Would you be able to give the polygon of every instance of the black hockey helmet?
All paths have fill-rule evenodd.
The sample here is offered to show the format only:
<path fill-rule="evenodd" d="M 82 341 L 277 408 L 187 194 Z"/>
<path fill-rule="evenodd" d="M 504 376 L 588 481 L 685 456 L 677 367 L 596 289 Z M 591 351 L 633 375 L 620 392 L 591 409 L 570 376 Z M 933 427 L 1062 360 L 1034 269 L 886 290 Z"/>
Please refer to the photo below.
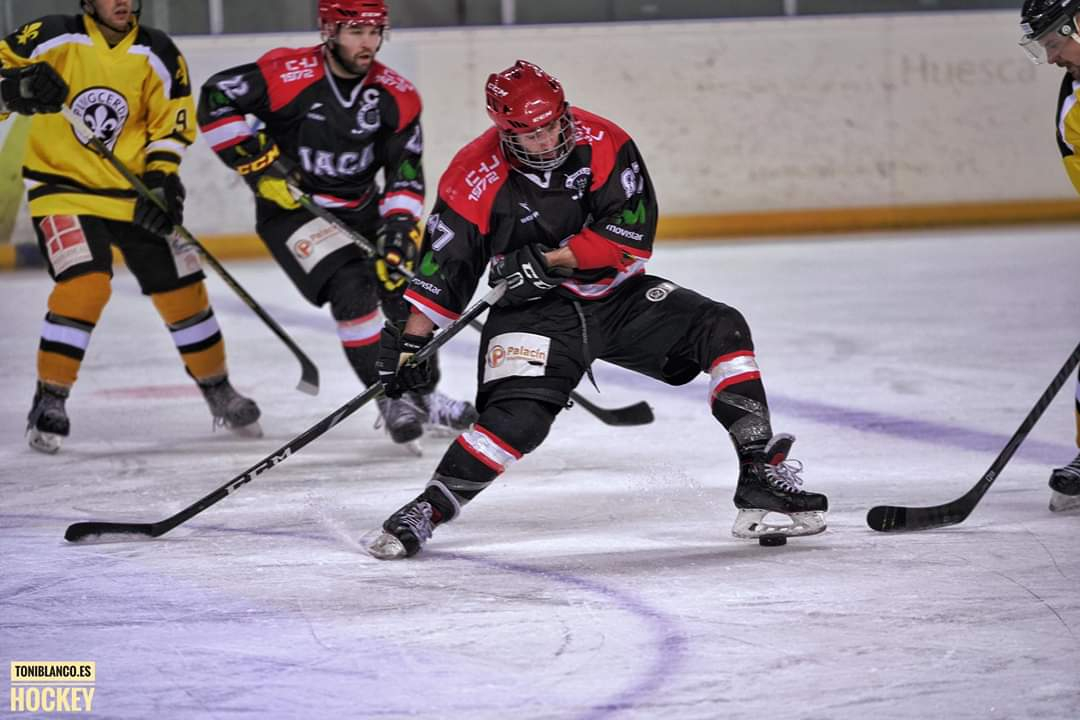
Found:
<path fill-rule="evenodd" d="M 1049 50 L 1054 46 L 1072 39 L 1080 43 L 1075 17 L 1080 10 L 1080 0 L 1025 0 L 1021 9 L 1021 25 L 1022 37 L 1019 43 L 1036 64 L 1047 62 Z"/>

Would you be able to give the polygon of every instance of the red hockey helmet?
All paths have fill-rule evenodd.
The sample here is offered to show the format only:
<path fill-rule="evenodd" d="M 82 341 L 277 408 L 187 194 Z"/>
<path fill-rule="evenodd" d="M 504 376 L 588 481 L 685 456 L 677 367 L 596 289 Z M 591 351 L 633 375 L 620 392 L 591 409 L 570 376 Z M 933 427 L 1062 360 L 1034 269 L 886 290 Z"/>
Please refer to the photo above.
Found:
<path fill-rule="evenodd" d="M 511 158 L 532 169 L 549 170 L 562 165 L 575 146 L 574 128 L 563 89 L 558 80 L 534 64 L 519 59 L 512 67 L 489 76 L 486 86 L 487 112 L 499 131 L 504 146 Z"/>
<path fill-rule="evenodd" d="M 318 0 L 318 16 L 320 27 L 324 35 L 333 34 L 339 25 L 372 25 L 380 28 L 385 32 L 389 27 L 389 13 L 385 0 Z"/>

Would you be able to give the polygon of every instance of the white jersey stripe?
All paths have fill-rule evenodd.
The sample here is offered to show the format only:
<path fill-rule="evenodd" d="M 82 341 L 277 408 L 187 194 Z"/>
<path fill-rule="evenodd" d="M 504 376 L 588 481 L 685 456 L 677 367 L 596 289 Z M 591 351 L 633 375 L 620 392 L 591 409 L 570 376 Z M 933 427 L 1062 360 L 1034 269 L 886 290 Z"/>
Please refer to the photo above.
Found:
<path fill-rule="evenodd" d="M 33 59 L 40 55 L 47 53 L 51 50 L 62 45 L 70 43 L 83 45 L 93 47 L 92 39 L 86 34 L 69 33 L 63 34 L 41 43 L 31 52 L 30 59 Z"/>
<path fill-rule="evenodd" d="M 207 142 L 216 151 L 223 147 L 235 144 L 238 140 L 250 137 L 254 134 L 248 124 L 241 119 L 237 119 L 236 121 L 224 124 L 202 133 Z"/>
<path fill-rule="evenodd" d="M 385 217 L 397 210 L 405 210 L 415 217 L 419 218 L 422 214 L 423 210 L 423 203 L 414 195 L 406 193 L 390 193 L 383 198 L 379 204 L 379 211 L 381 216 Z"/>
<path fill-rule="evenodd" d="M 141 45 L 134 45 L 128 50 L 129 54 L 145 56 L 150 66 L 158 76 L 162 83 L 165 99 L 171 99 L 173 79 L 171 74 L 159 56 L 152 51 L 150 47 Z"/>

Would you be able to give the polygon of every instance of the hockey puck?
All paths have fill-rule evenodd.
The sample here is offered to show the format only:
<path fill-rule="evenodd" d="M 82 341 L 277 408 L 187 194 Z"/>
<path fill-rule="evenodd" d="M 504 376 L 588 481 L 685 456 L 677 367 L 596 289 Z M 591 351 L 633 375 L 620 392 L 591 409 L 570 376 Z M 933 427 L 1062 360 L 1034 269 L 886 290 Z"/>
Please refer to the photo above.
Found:
<path fill-rule="evenodd" d="M 763 546 L 782 546 L 786 544 L 787 540 L 783 534 L 768 534 L 759 537 L 759 544 Z"/>

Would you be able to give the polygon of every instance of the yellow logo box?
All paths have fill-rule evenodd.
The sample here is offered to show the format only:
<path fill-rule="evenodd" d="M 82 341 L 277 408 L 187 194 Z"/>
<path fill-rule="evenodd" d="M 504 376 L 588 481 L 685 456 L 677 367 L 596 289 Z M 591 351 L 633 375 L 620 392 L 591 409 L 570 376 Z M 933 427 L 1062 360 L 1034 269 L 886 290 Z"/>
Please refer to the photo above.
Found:
<path fill-rule="evenodd" d="M 25 684 L 35 684 L 55 683 L 64 684 L 96 682 L 96 663 L 92 661 L 10 661 L 10 679 L 12 683 Z"/>

